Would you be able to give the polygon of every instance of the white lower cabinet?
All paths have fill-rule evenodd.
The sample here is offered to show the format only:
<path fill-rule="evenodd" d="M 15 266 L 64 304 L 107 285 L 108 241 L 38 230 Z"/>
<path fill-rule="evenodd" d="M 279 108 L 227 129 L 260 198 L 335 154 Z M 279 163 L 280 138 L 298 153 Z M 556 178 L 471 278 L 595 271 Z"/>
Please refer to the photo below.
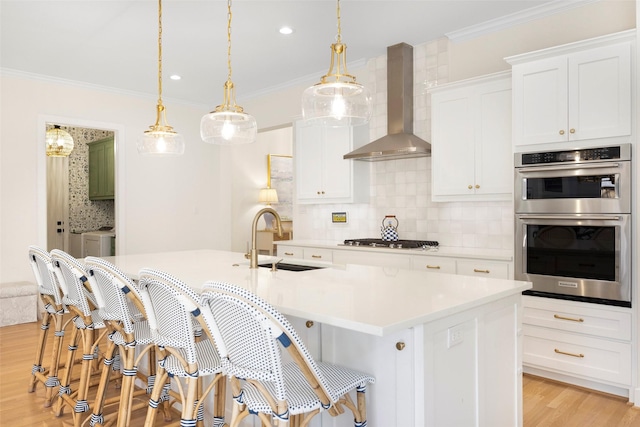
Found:
<path fill-rule="evenodd" d="M 322 360 L 358 370 L 375 376 L 375 384 L 369 385 L 366 396 L 367 400 L 368 425 L 385 426 L 416 426 L 415 416 L 416 402 L 415 388 L 419 378 L 415 369 L 415 357 L 422 358 L 423 350 L 420 338 L 416 344 L 416 335 L 423 327 L 404 330 L 384 337 L 350 331 L 346 329 L 323 325 L 322 334 Z M 327 413 L 322 413 L 322 427 L 353 427 L 353 418 L 347 415 L 333 418 Z"/>
<path fill-rule="evenodd" d="M 346 250 L 333 250 L 333 263 L 345 265 L 346 264 L 359 264 L 385 267 L 404 268 L 411 268 L 411 259 L 405 255 L 401 254 L 379 253 L 368 251 Z"/>
<path fill-rule="evenodd" d="M 631 309 L 619 307 L 560 300 L 529 296 L 524 296 L 523 327 L 524 340 L 523 357 L 523 364 L 526 371 L 600 390 L 621 395 L 628 396 L 631 385 L 632 354 L 631 341 Z"/>

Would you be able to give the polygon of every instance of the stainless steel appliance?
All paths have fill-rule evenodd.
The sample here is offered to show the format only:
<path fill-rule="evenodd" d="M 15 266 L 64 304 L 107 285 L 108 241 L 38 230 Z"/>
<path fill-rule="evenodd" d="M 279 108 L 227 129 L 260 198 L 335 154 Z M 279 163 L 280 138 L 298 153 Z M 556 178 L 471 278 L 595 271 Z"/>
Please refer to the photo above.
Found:
<path fill-rule="evenodd" d="M 406 240 L 389 241 L 380 239 L 368 238 L 362 238 L 360 239 L 346 239 L 343 244 L 344 246 L 365 247 L 383 247 L 395 249 L 405 249 L 428 248 L 438 248 L 438 241 Z"/>
<path fill-rule="evenodd" d="M 631 307 L 631 166 L 630 145 L 535 153 L 517 153 L 515 160 L 515 279 L 532 281 L 533 287 L 527 294 Z"/>

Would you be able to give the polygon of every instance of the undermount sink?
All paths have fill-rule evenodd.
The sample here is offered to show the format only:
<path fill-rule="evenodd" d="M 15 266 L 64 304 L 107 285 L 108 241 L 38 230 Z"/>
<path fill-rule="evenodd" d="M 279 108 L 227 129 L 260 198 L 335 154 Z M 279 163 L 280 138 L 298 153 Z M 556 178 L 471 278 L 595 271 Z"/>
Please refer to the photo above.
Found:
<path fill-rule="evenodd" d="M 312 270 L 326 268 L 320 266 L 302 265 L 286 263 L 276 263 L 276 269 L 278 270 L 297 271 L 295 272 Z M 263 263 L 258 265 L 258 267 L 268 268 L 272 268 L 273 263 Z"/>

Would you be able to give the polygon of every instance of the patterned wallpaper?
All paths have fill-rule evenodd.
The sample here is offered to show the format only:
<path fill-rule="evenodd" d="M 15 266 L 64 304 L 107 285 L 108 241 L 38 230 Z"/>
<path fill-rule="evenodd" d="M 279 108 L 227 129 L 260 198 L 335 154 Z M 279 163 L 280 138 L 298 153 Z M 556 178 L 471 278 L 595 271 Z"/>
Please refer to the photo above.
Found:
<path fill-rule="evenodd" d="M 88 151 L 88 143 L 115 135 L 112 131 L 108 131 L 65 126 L 61 125 L 60 128 L 70 133 L 74 141 L 75 146 L 69 158 L 69 229 L 71 233 L 81 233 L 87 231 L 93 231 L 106 226 L 115 227 L 115 208 L 114 200 L 105 200 L 95 201 L 89 200 L 88 193 Z M 47 124 L 47 130 L 53 127 L 53 124 Z"/>

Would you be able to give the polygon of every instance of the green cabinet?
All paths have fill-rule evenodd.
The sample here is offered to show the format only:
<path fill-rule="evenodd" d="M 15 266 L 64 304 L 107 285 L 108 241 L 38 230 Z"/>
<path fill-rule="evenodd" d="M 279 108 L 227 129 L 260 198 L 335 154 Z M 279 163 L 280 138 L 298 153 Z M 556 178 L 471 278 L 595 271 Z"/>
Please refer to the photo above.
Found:
<path fill-rule="evenodd" d="M 96 141 L 89 144 L 89 200 L 109 200 L 115 198 L 115 168 L 114 145 L 114 137 L 108 138 Z"/>

